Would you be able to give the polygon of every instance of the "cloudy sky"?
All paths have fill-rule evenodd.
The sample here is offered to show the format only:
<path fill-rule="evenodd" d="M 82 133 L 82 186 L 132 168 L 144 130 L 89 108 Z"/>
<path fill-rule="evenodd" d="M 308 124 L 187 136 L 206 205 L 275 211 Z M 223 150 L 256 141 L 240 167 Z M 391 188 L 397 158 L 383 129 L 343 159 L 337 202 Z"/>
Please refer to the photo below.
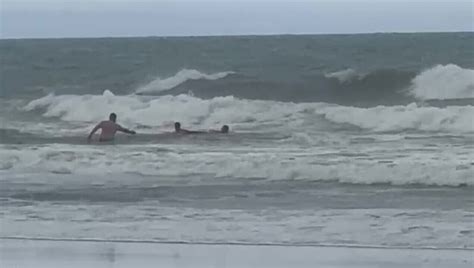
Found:
<path fill-rule="evenodd" d="M 473 31 L 474 0 L 299 0 L 168 0 L 0 0 L 0 33 L 2 38 L 82 37 L 125 36 L 168 36 L 213 35 L 269 34 L 303 34 L 387 32 Z"/>

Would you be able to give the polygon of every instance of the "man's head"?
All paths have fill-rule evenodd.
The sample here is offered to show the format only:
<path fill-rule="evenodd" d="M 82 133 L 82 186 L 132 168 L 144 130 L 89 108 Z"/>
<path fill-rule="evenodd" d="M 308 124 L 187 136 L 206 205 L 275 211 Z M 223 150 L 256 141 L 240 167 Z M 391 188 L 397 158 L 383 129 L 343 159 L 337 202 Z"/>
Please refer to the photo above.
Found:
<path fill-rule="evenodd" d="M 175 131 L 178 132 L 181 130 L 181 124 L 179 122 L 175 122 L 174 127 L 175 127 Z"/>
<path fill-rule="evenodd" d="M 228 133 L 229 131 L 229 126 L 227 125 L 223 125 L 221 129 L 221 132 L 224 133 Z"/>
<path fill-rule="evenodd" d="M 117 115 L 115 113 L 111 113 L 109 116 L 109 120 L 113 122 L 116 122 Z"/>

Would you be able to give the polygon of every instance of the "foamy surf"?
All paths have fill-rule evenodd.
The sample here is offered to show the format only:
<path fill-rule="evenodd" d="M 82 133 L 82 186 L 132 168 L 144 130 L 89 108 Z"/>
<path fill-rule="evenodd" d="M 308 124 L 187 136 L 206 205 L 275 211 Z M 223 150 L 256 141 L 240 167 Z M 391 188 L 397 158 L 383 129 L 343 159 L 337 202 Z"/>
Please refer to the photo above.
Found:
<path fill-rule="evenodd" d="M 156 183 L 163 183 L 166 178 L 184 178 L 189 183 L 206 181 L 232 182 L 236 180 L 287 181 L 331 182 L 368 185 L 372 184 L 453 186 L 474 185 L 474 181 L 470 175 L 474 172 L 474 168 L 469 157 L 471 148 L 457 149 L 444 148 L 443 144 L 439 144 L 439 149 L 416 145 L 416 141 L 405 142 L 407 148 L 393 149 L 390 142 L 370 141 L 350 146 L 358 149 L 358 154 L 350 153 L 345 149 L 349 144 L 326 149 L 327 145 L 305 144 L 315 149 L 294 149 L 300 147 L 288 142 L 287 148 L 273 149 L 255 149 L 253 145 L 261 142 L 248 136 L 246 141 L 250 145 L 237 147 L 230 142 L 201 139 L 196 138 L 184 144 L 177 141 L 164 140 L 157 136 L 150 144 L 131 144 L 112 147 L 61 144 L 37 147 L 29 147 L 19 150 L 15 147 L 2 146 L 3 153 L 0 157 L 1 162 L 0 169 L 6 178 L 16 173 L 59 174 L 69 174 L 90 176 L 94 183 L 111 181 L 109 175 L 98 178 L 94 175 L 107 174 L 114 176 L 121 174 L 135 174 L 139 176 L 152 176 L 145 180 Z M 77 181 L 71 176 L 68 183 L 89 184 L 93 182 L 79 176 Z M 114 183 L 129 183 L 120 179 L 118 175 Z M 34 175 L 31 182 L 41 180 Z M 443 156 L 433 159 L 432 154 Z M 373 149 L 366 146 L 372 143 Z M 247 154 L 239 153 L 246 150 Z"/>

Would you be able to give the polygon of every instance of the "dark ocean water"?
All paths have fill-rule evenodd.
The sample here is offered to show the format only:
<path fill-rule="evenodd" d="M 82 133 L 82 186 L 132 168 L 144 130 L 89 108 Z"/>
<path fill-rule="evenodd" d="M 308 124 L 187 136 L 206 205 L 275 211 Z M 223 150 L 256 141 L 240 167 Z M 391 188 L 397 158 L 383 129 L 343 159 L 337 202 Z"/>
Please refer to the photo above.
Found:
<path fill-rule="evenodd" d="M 2 93 L 6 96 L 40 96 L 46 92 L 55 92 L 59 94 L 100 94 L 107 88 L 118 94 L 127 94 L 159 77 L 171 77 L 183 69 L 194 69 L 202 73 L 235 72 L 235 74 L 216 81 L 189 81 L 168 89 L 167 94 L 177 94 L 191 90 L 199 97 L 210 97 L 230 95 L 243 98 L 280 100 L 285 101 L 317 101 L 351 103 L 399 102 L 406 99 L 396 91 L 405 90 L 420 72 L 438 65 L 454 64 L 465 69 L 472 69 L 474 54 L 472 47 L 474 37 L 473 33 L 448 33 L 426 34 L 323 35 L 319 36 L 276 36 L 144 38 L 64 39 L 24 40 L 1 40 L 0 47 L 2 66 Z M 328 78 L 324 75 L 349 69 L 354 70 L 355 74 L 346 79 L 346 83 L 339 83 L 337 78 Z"/>

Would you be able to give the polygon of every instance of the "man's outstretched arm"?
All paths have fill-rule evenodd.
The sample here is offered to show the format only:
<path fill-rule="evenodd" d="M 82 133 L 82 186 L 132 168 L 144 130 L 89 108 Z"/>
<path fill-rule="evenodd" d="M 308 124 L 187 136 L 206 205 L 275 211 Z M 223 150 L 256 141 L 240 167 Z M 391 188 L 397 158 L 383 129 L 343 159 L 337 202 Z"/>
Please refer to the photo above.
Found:
<path fill-rule="evenodd" d="M 101 128 L 101 123 L 98 124 L 93 128 L 88 137 L 88 140 L 91 140 L 92 137 L 96 131 L 100 128 Z"/>
<path fill-rule="evenodd" d="M 132 130 L 130 130 L 126 128 L 124 128 L 120 126 L 118 129 L 118 131 L 119 131 L 129 134 L 136 134 L 136 132 Z"/>

